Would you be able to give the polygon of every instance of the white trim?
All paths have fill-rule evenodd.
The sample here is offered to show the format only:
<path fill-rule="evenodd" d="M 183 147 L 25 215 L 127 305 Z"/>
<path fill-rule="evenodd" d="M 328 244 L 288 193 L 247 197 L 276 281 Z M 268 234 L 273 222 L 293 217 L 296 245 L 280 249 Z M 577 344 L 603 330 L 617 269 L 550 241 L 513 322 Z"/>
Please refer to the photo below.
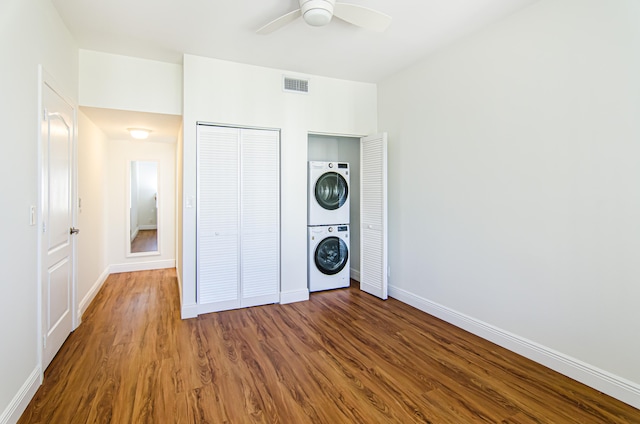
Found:
<path fill-rule="evenodd" d="M 640 385 L 557 351 L 464 314 L 399 288 L 389 285 L 389 296 L 483 338 L 521 355 L 615 398 L 636 408 L 640 408 Z"/>
<path fill-rule="evenodd" d="M 208 121 L 196 121 L 196 129 L 198 125 L 209 126 L 229 128 L 238 129 L 259 130 L 276 131 L 281 134 L 281 128 L 271 127 L 248 126 L 244 125 L 240 125 L 224 123 L 220 123 Z"/>
<path fill-rule="evenodd" d="M 181 319 L 186 319 L 195 318 L 199 315 L 198 310 L 198 304 L 190 304 L 188 305 L 182 305 L 181 312 Z"/>
<path fill-rule="evenodd" d="M 110 274 L 118 273 L 151 270 L 158 269 L 175 268 L 175 259 L 167 259 L 169 260 L 164 260 L 141 262 L 126 263 L 118 264 L 114 264 L 110 265 Z"/>
<path fill-rule="evenodd" d="M 36 122 L 38 126 L 37 135 L 37 155 L 38 177 L 37 188 L 38 194 L 36 210 L 37 220 L 37 226 L 36 230 L 37 236 L 37 266 L 37 276 L 36 280 L 37 286 L 37 315 L 36 338 L 36 351 L 40 382 L 42 382 L 44 375 L 41 369 L 44 355 L 43 341 L 43 321 L 42 268 L 43 264 L 42 253 L 42 231 L 44 219 L 42 211 L 43 197 L 43 186 L 42 182 L 43 174 L 43 168 L 42 127 L 42 116 L 44 108 L 43 90 L 44 78 L 44 71 L 43 67 L 40 63 L 38 66 L 38 85 L 37 89 L 38 95 L 38 106 Z"/>
<path fill-rule="evenodd" d="M 16 423 L 22 414 L 26 409 L 29 403 L 34 396 L 40 385 L 42 372 L 40 367 L 36 367 L 31 373 L 20 389 L 0 416 L 0 424 Z"/>
<path fill-rule="evenodd" d="M 147 224 L 145 225 L 140 225 L 138 228 L 138 230 L 155 230 L 159 227 L 155 224 Z"/>
<path fill-rule="evenodd" d="M 82 317 L 86 310 L 97 294 L 110 274 L 110 270 L 108 266 L 99 277 L 79 304 L 78 308 L 79 318 L 80 323 L 82 318 Z"/>
<path fill-rule="evenodd" d="M 356 281 L 360 282 L 360 272 L 359 270 L 354 268 L 350 268 L 350 278 Z"/>
<path fill-rule="evenodd" d="M 233 299 L 235 300 L 198 304 L 197 307 L 197 314 L 199 315 L 230 310 L 239 309 L 242 307 L 239 299 Z"/>
<path fill-rule="evenodd" d="M 309 291 L 306 287 L 305 289 L 285 292 L 280 292 L 280 304 L 286 304 L 309 300 Z"/>

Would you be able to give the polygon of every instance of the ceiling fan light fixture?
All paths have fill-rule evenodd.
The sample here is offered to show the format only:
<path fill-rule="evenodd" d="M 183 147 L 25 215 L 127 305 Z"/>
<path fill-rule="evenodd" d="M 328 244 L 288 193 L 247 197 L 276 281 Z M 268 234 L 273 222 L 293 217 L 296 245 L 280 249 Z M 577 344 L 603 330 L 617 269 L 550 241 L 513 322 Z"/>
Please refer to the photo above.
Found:
<path fill-rule="evenodd" d="M 330 23 L 334 16 L 338 19 L 354 26 L 377 32 L 381 32 L 385 31 L 391 22 L 392 17 L 381 12 L 364 6 L 333 0 L 298 0 L 300 8 L 287 13 L 272 21 L 257 30 L 257 34 L 264 35 L 271 33 L 302 17 L 307 24 L 311 26 L 324 26 Z"/>
<path fill-rule="evenodd" d="M 143 140 L 148 138 L 149 134 L 150 134 L 151 130 L 139 128 L 130 128 L 126 129 L 128 130 L 131 136 L 135 139 Z"/>
<path fill-rule="evenodd" d="M 323 26 L 328 24 L 331 20 L 332 14 L 325 10 L 321 9 L 311 9 L 304 14 L 304 19 L 309 25 L 314 26 Z"/>
<path fill-rule="evenodd" d="M 301 10 L 303 18 L 308 25 L 315 26 L 323 26 L 328 24 L 331 20 L 333 16 L 333 12 L 335 1 L 333 0 L 308 0 L 306 1 L 301 1 Z"/>

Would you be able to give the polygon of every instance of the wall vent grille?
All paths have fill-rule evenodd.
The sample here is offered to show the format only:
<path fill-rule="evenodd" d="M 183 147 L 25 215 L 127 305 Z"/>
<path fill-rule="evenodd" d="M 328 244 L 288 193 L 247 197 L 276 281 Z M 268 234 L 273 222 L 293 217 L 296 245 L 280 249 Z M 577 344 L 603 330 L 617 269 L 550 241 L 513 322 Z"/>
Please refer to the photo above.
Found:
<path fill-rule="evenodd" d="M 291 92 L 309 94 L 309 80 L 292 78 L 285 76 L 283 78 L 283 90 L 287 92 Z"/>

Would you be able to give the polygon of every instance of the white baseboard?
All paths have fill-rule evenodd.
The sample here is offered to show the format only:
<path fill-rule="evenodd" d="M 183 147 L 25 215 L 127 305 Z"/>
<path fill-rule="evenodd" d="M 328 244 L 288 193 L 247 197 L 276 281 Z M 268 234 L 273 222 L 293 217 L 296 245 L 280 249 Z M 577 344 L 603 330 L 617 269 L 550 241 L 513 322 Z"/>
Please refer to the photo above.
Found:
<path fill-rule="evenodd" d="M 155 224 L 147 224 L 145 225 L 141 225 L 138 227 L 140 231 L 141 230 L 155 230 L 157 229 L 157 225 Z"/>
<path fill-rule="evenodd" d="M 306 289 L 284 292 L 280 292 L 280 303 L 285 304 L 292 303 L 309 300 L 309 290 L 305 288 Z"/>
<path fill-rule="evenodd" d="M 114 274 L 115 273 L 130 272 L 150 270 L 158 269 L 175 268 L 175 259 L 169 259 L 167 260 L 150 261 L 140 262 L 125 263 L 119 264 L 114 264 L 110 265 L 110 273 Z"/>
<path fill-rule="evenodd" d="M 186 305 L 182 305 L 181 310 L 181 319 L 188 319 L 197 317 L 199 315 L 198 304 L 190 304 Z"/>
<path fill-rule="evenodd" d="M 14 397 L 10 403 L 0 416 L 0 424 L 12 424 L 17 422 L 24 411 L 35 394 L 40 385 L 40 380 L 41 372 L 40 367 L 36 367 L 29 376 L 23 385 Z"/>
<path fill-rule="evenodd" d="M 356 269 L 352 268 L 350 270 L 350 278 L 359 282 L 360 282 L 360 271 Z"/>
<path fill-rule="evenodd" d="M 79 322 L 81 319 L 86 310 L 97 294 L 104 283 L 108 277 L 110 273 L 110 267 L 107 267 L 103 272 L 98 278 L 89 291 L 81 301 L 78 308 L 78 312 Z"/>
<path fill-rule="evenodd" d="M 496 327 L 394 286 L 389 286 L 389 296 L 408 304 L 420 310 L 443 320 L 543 365 L 630 405 L 640 409 L 640 385 L 537 343 Z"/>

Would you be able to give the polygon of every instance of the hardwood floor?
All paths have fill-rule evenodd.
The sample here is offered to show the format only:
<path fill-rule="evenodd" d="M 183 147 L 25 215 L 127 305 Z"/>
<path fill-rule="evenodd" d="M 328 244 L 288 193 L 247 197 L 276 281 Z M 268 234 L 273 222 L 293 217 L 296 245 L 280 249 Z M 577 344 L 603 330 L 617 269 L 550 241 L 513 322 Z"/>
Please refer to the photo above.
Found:
<path fill-rule="evenodd" d="M 131 253 L 148 252 L 158 251 L 157 238 L 157 230 L 139 230 L 135 238 L 131 243 Z"/>
<path fill-rule="evenodd" d="M 353 288 L 312 294 L 310 301 L 285 305 L 271 305 L 205 315 L 192 320 L 181 320 L 175 269 L 111 275 L 85 314 L 82 325 L 69 337 L 45 374 L 45 380 L 19 422 L 24 423 L 333 423 L 465 423 L 480 422 L 521 423 L 640 423 L 640 411 L 508 351 L 392 299 L 383 302 Z"/>

